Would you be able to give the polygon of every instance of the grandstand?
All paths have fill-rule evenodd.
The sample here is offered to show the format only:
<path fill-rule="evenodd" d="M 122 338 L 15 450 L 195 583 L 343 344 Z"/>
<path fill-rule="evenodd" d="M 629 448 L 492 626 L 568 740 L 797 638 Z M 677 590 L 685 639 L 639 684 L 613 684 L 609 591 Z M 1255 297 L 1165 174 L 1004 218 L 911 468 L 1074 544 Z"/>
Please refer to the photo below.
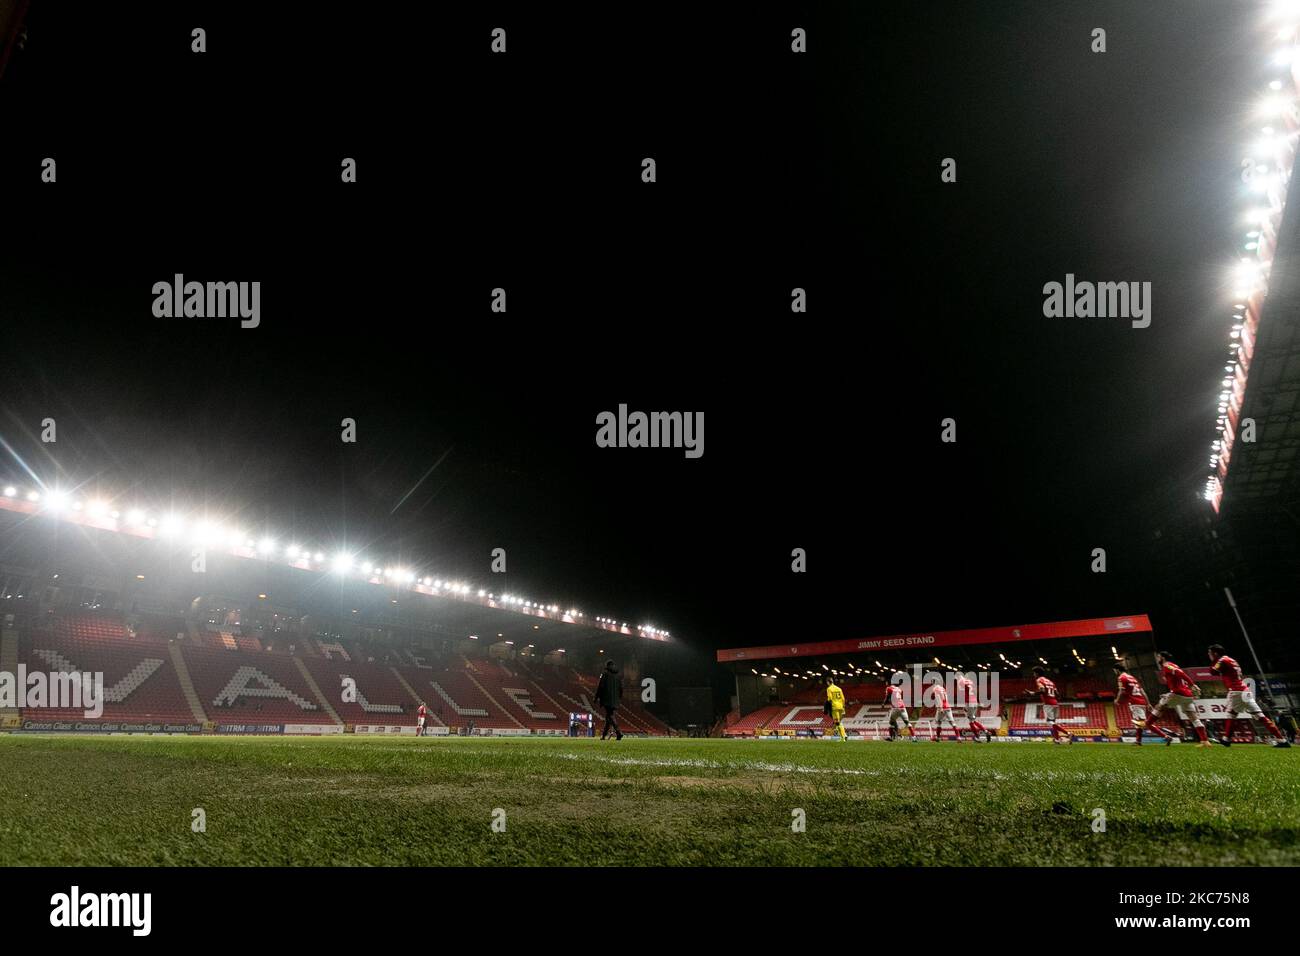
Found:
<path fill-rule="evenodd" d="M 607 658 L 619 660 L 625 674 L 625 698 L 619 713 L 625 735 L 668 736 L 673 731 L 639 696 L 636 678 L 674 652 L 666 632 L 623 624 L 427 576 L 343 575 L 311 557 L 276 561 L 238 546 L 209 553 L 203 574 L 192 571 L 187 543 L 116 531 L 107 512 L 81 524 L 78 535 L 50 534 L 64 517 L 45 513 L 14 493 L 0 496 L 0 531 L 7 547 L 0 568 L 0 670 L 103 674 L 104 710 L 93 718 L 79 708 L 20 707 L 0 712 L 0 729 L 16 731 L 143 732 L 242 734 L 414 734 L 418 705 L 426 704 L 428 735 L 566 736 L 573 713 L 594 714 L 595 675 Z"/>
<path fill-rule="evenodd" d="M 910 715 L 919 737 L 931 738 L 935 711 L 923 685 L 964 673 L 993 690 L 987 698 L 981 693 L 980 723 L 1001 739 L 1050 737 L 1050 727 L 1033 692 L 1032 665 L 1046 666 L 1060 692 L 1060 722 L 1077 740 L 1124 741 L 1135 737 L 1128 707 L 1115 707 L 1114 663 L 1121 660 L 1140 677 L 1153 702 L 1163 690 L 1156 677 L 1152 626 L 1145 614 L 1122 617 L 824 642 L 721 650 L 716 658 L 734 671 L 736 693 L 721 735 L 731 737 L 819 737 L 831 733 L 831 718 L 823 714 L 822 677 L 829 676 L 843 689 L 847 703 L 843 726 L 850 736 L 874 740 L 887 736 L 888 707 L 883 704 L 886 684 L 901 672 Z M 1197 706 L 1204 720 L 1221 720 L 1224 693 L 1206 669 L 1188 667 L 1208 691 Z M 1250 728 L 1238 727 L 1233 739 L 1253 740 Z M 956 710 L 956 726 L 964 735 L 970 722 Z M 945 726 L 942 737 L 951 740 L 957 735 Z"/>
<path fill-rule="evenodd" d="M 18 662 L 28 673 L 55 671 L 104 674 L 105 705 L 102 717 L 88 720 L 80 710 L 18 709 L 18 729 L 46 729 L 48 723 L 74 723 L 78 730 L 151 728 L 159 724 L 184 732 L 339 733 L 411 733 L 420 701 L 427 703 L 433 734 L 473 731 L 495 735 L 567 735 L 571 712 L 594 713 L 594 682 L 567 665 L 507 663 L 455 653 L 449 657 L 395 650 L 378 659 L 342 638 L 315 636 L 263 649 L 255 638 L 222 630 L 196 630 L 193 634 L 160 640 L 154 633 L 128 626 L 119 613 L 54 612 L 39 623 L 4 627 L 4 641 L 16 641 Z M 665 722 L 631 699 L 622 706 L 624 732 L 658 737 L 671 733 Z"/>

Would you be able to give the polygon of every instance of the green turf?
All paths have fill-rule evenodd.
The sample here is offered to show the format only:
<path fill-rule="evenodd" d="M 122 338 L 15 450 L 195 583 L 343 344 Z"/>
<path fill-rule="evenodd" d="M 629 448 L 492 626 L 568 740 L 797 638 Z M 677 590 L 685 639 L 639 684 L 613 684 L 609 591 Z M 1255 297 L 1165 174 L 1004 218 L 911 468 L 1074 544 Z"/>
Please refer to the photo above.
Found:
<path fill-rule="evenodd" d="M 1300 863 L 1300 749 L 1081 745 L 780 742 L 697 740 L 464 739 L 67 737 L 0 736 L 0 865 L 454 865 L 458 864 L 789 865 L 1295 865 Z M 206 811 L 206 833 L 191 831 L 193 808 Z M 1094 833 L 1093 808 L 1106 811 L 1106 833 Z M 805 811 L 806 832 L 792 832 L 793 810 Z M 496 808 L 505 810 L 505 832 L 492 832 Z"/>

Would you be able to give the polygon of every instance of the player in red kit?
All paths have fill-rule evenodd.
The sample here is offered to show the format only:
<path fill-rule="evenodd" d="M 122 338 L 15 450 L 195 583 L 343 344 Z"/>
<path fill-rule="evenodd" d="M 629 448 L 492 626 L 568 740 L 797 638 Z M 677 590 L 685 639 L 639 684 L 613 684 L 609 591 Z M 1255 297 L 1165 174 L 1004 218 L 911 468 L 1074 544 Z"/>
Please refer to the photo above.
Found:
<path fill-rule="evenodd" d="M 1147 729 L 1157 729 L 1155 725 L 1164 714 L 1171 713 L 1192 724 L 1199 741 L 1199 747 L 1211 747 L 1205 727 L 1195 708 L 1195 699 L 1200 693 L 1199 688 L 1187 673 L 1174 663 L 1166 651 L 1157 652 L 1156 660 L 1160 670 L 1160 678 L 1169 690 L 1160 699 Z"/>
<path fill-rule="evenodd" d="M 941 684 L 934 684 L 932 692 L 934 697 L 936 710 L 934 721 L 933 734 L 932 738 L 936 743 L 941 739 L 942 729 L 945 722 L 953 729 L 956 739 L 960 742 L 960 732 L 955 723 L 946 688 Z"/>
<path fill-rule="evenodd" d="M 427 712 L 425 704 L 421 702 L 417 710 L 417 727 L 416 736 L 424 736 L 426 722 Z"/>
<path fill-rule="evenodd" d="M 1234 659 L 1228 656 L 1222 646 L 1216 644 L 1209 647 L 1208 652 L 1212 665 L 1211 670 L 1223 680 L 1228 693 L 1228 713 L 1221 741 L 1226 746 L 1230 746 L 1234 720 L 1242 714 L 1249 723 L 1257 719 L 1264 724 L 1273 736 L 1275 747 L 1289 747 L 1290 743 L 1275 724 L 1262 710 L 1244 680 L 1242 668 Z"/>
<path fill-rule="evenodd" d="M 972 740 L 978 742 L 978 733 L 984 733 L 986 742 L 991 741 L 991 732 L 978 720 L 978 714 L 980 709 L 976 687 L 973 681 L 965 675 L 960 675 L 955 688 L 959 706 L 963 707 L 972 735 Z M 958 740 L 962 735 L 958 729 Z"/>
<path fill-rule="evenodd" d="M 1036 677 L 1035 690 L 1030 692 L 1040 698 L 1044 718 L 1050 725 L 1053 743 L 1059 743 L 1063 740 L 1069 743 L 1073 743 L 1073 737 L 1059 724 L 1058 695 L 1056 685 L 1046 675 L 1046 670 L 1040 666 L 1034 666 L 1033 671 Z"/>
<path fill-rule="evenodd" d="M 1167 742 L 1172 742 L 1172 736 L 1158 727 L 1148 725 L 1148 702 L 1143 688 L 1138 678 L 1131 674 L 1123 664 L 1115 664 L 1114 668 L 1118 681 L 1117 695 L 1114 702 L 1116 709 L 1128 704 L 1130 711 L 1130 717 L 1136 731 L 1136 745 L 1141 745 L 1144 730 L 1149 730 L 1153 733 L 1165 738 Z"/>
<path fill-rule="evenodd" d="M 889 740 L 894 741 L 897 737 L 898 731 L 897 723 L 900 719 L 908 729 L 910 736 L 915 736 L 915 732 L 910 722 L 901 688 L 892 682 L 886 685 L 884 703 L 888 704 L 890 708 L 888 716 L 889 728 Z"/>

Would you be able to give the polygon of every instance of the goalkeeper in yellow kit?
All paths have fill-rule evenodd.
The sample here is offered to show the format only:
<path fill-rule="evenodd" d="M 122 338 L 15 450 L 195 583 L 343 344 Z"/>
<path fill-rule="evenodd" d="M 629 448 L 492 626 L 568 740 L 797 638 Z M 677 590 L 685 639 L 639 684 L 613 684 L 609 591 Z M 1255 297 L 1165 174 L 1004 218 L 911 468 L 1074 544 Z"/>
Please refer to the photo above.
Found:
<path fill-rule="evenodd" d="M 845 708 L 845 700 L 843 692 L 831 679 L 826 678 L 826 700 L 823 711 L 832 718 L 834 731 L 838 734 L 842 741 L 846 741 L 847 736 L 842 724 Z"/>

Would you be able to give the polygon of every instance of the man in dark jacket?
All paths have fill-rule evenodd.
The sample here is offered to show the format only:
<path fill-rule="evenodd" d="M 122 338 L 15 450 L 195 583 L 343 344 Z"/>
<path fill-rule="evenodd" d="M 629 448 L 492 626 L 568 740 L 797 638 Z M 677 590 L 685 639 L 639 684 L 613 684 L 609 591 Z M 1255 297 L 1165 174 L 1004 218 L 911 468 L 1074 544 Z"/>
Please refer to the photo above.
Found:
<path fill-rule="evenodd" d="M 622 680 L 617 670 L 615 662 L 611 660 L 607 662 L 605 670 L 601 674 L 596 692 L 596 702 L 604 708 L 606 719 L 601 739 L 606 740 L 612 728 L 617 740 L 621 740 L 623 735 L 617 723 L 615 712 L 621 700 L 623 689 Z"/>

